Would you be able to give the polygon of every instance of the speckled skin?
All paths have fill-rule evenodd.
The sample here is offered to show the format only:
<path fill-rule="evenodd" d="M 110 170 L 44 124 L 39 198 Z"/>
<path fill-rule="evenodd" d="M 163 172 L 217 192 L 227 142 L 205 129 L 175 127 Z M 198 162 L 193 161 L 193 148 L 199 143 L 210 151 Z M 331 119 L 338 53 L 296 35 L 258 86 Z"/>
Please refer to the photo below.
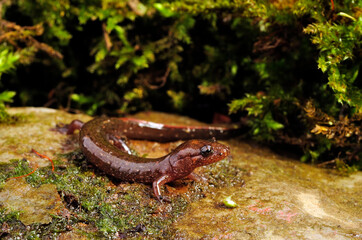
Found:
<path fill-rule="evenodd" d="M 155 196 L 160 200 L 162 199 L 160 188 L 163 184 L 188 176 L 193 179 L 199 178 L 191 172 L 197 167 L 210 164 L 221 160 L 228 156 L 230 152 L 228 147 L 215 141 L 199 140 L 190 140 L 183 143 L 170 153 L 163 157 L 154 159 L 148 158 L 143 158 L 128 154 L 122 151 L 110 142 L 110 136 L 126 136 L 130 138 L 143 139 L 162 141 L 168 141 L 193 138 L 196 134 L 200 135 L 207 133 L 205 137 L 210 137 L 211 128 L 203 128 L 205 131 L 193 131 L 193 135 L 183 133 L 190 131 L 185 128 L 145 124 L 149 122 L 142 121 L 138 124 L 141 121 L 126 121 L 121 118 L 96 118 L 82 125 L 80 132 L 80 145 L 83 152 L 91 163 L 106 173 L 116 178 L 126 181 L 131 181 L 149 183 L 153 183 L 153 188 Z M 74 121 L 68 128 L 74 130 L 73 125 L 81 126 L 78 121 Z M 213 135 L 216 135 L 214 130 Z"/>

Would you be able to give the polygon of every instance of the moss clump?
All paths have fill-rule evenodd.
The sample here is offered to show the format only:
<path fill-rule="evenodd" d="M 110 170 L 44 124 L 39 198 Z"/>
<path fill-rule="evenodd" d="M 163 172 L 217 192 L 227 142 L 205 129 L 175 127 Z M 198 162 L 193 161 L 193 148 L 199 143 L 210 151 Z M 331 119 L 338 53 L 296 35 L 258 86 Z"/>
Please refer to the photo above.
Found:
<path fill-rule="evenodd" d="M 165 187 L 165 194 L 171 196 L 172 203 L 159 203 L 154 197 L 150 186 L 137 183 L 120 183 L 103 175 L 88 164 L 80 152 L 74 152 L 66 155 L 61 155 L 54 161 L 56 168 L 55 172 L 50 172 L 50 167 L 39 169 L 33 174 L 25 178 L 34 188 L 47 183 L 55 184 L 65 207 L 59 214 L 53 216 L 53 220 L 49 225 L 32 224 L 25 229 L 20 222 L 16 222 L 17 230 L 10 230 L 7 234 L 11 237 L 20 235 L 30 237 L 53 237 L 70 232 L 92 238 L 114 238 L 121 237 L 163 239 L 171 239 L 174 233 L 172 223 L 183 214 L 189 203 L 205 196 L 212 186 L 227 186 L 235 176 L 236 170 L 239 174 L 243 171 L 232 169 L 228 160 L 206 168 L 204 175 L 210 179 L 209 183 L 192 183 L 188 180 L 181 180 L 171 185 L 175 187 Z M 2 183 L 9 177 L 27 174 L 31 169 L 26 162 L 20 160 L 2 166 L 0 177 Z M 186 193 L 178 190 L 187 187 Z M 8 218 L 4 218 L 6 223 Z"/>
<path fill-rule="evenodd" d="M 10 236 L 15 237 L 20 237 L 22 236 L 21 232 L 24 231 L 25 233 L 25 231 L 24 227 L 19 220 L 20 212 L 18 211 L 12 211 L 1 206 L 0 207 L 0 227 L 1 225 L 0 237 L 1 239 L 5 239 Z"/>

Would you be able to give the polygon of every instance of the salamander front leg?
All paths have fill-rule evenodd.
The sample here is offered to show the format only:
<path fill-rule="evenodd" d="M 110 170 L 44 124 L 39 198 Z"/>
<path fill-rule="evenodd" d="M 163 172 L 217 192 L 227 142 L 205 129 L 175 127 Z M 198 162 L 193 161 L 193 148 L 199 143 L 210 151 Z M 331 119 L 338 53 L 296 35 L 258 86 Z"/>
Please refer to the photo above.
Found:
<path fill-rule="evenodd" d="M 166 183 L 167 183 L 173 180 L 172 179 L 169 175 L 163 175 L 158 179 L 153 182 L 153 190 L 155 195 L 160 202 L 164 201 L 171 202 L 169 198 L 165 197 L 164 198 L 161 194 L 161 190 L 160 187 Z"/>
<path fill-rule="evenodd" d="M 82 121 L 78 120 L 74 120 L 69 124 L 68 129 L 66 133 L 68 134 L 66 135 L 70 135 L 73 134 L 75 130 L 80 130 L 84 124 Z"/>
<path fill-rule="evenodd" d="M 74 133 L 76 130 L 80 130 L 84 124 L 82 121 L 78 120 L 74 120 L 69 124 L 65 124 L 57 125 L 56 128 L 50 130 L 55 131 L 64 134 L 70 135 Z"/>

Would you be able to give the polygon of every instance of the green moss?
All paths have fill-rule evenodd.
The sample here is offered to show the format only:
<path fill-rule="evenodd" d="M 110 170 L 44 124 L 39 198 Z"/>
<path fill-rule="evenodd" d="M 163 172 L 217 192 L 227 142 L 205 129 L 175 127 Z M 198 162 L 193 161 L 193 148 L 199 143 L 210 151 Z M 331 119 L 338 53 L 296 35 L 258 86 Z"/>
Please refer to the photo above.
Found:
<path fill-rule="evenodd" d="M 4 163 L 0 164 L 0 182 L 2 186 L 5 182 L 5 180 L 11 177 L 21 176 L 26 174 L 32 171 L 33 169 L 29 167 L 29 165 L 27 161 L 26 160 L 22 160 L 14 159 L 9 162 L 11 163 Z"/>
<path fill-rule="evenodd" d="M 3 224 L 5 222 L 10 222 L 19 220 L 20 212 L 18 211 L 11 211 L 5 208 L 0 208 L 0 224 Z"/>
<path fill-rule="evenodd" d="M 5 208 L 1 206 L 0 207 L 0 225 L 2 226 L 0 234 L 0 238 L 4 238 L 9 235 L 15 238 L 17 237 L 21 237 L 22 233 L 26 231 L 24 227 L 20 221 L 19 220 L 20 212 L 18 211 L 14 211 L 10 209 Z"/>
<path fill-rule="evenodd" d="M 4 109 L 0 109 L 0 124 L 8 125 L 10 124 L 14 124 L 23 123 L 27 121 L 27 117 L 23 114 L 10 114 Z"/>
<path fill-rule="evenodd" d="M 135 183 L 115 183 L 88 164 L 79 152 L 74 152 L 66 155 L 61 155 L 54 160 L 56 168 L 54 173 L 50 171 L 50 167 L 38 169 L 35 173 L 30 176 L 26 177 L 27 182 L 35 187 L 47 183 L 55 184 L 69 214 L 55 215 L 51 224 L 45 225 L 33 224 L 25 231 L 19 222 L 17 229 L 9 232 L 10 237 L 21 233 L 28 238 L 54 237 L 71 230 L 76 233 L 91 238 L 113 238 L 120 235 L 138 239 L 148 238 L 167 239 L 173 238 L 174 230 L 171 225 L 177 218 L 185 212 L 189 203 L 203 197 L 214 186 L 221 187 L 236 183 L 231 180 L 243 172 L 230 166 L 230 161 L 223 161 L 210 167 L 205 167 L 204 174 L 209 179 L 209 183 L 196 183 L 189 181 L 182 181 L 177 184 L 189 186 L 187 193 L 179 194 L 170 194 L 172 202 L 161 204 L 154 197 L 150 185 Z M 31 171 L 26 161 L 19 160 L 6 164 L 0 165 L 0 178 L 3 183 L 6 178 L 25 174 Z M 11 216 L 16 216 L 12 215 L 2 216 L 3 222 L 8 222 Z M 66 164 L 59 159 L 69 159 Z M 84 224 L 92 230 L 85 230 Z"/>

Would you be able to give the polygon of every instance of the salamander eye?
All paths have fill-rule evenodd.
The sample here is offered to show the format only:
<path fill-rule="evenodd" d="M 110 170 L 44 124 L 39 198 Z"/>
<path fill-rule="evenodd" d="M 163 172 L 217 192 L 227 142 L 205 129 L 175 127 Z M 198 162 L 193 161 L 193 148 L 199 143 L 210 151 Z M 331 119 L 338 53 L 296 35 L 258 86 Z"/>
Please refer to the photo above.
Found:
<path fill-rule="evenodd" d="M 206 145 L 202 147 L 201 146 L 200 151 L 202 156 L 205 157 L 211 154 L 213 151 L 212 147 L 210 145 Z"/>

